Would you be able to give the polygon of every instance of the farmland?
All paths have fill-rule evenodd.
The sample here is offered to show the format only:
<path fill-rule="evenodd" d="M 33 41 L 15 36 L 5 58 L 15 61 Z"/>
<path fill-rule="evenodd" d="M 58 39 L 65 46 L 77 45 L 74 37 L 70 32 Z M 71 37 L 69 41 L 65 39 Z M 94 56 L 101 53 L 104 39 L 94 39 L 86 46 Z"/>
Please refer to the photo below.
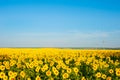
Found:
<path fill-rule="evenodd" d="M 94 49 L 96 50 L 90 49 L 67 49 L 49 48 L 0 48 L 0 80 L 120 80 L 120 50 L 106 50 L 98 49 L 100 50 Z"/>

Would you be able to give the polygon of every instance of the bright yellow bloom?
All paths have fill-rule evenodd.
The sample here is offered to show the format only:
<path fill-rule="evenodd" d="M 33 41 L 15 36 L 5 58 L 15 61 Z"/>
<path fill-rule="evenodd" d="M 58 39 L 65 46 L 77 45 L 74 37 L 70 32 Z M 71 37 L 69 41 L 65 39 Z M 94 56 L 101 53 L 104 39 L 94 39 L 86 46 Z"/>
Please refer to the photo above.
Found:
<path fill-rule="evenodd" d="M 67 68 L 67 73 L 71 73 L 72 71 L 72 69 L 71 68 Z"/>
<path fill-rule="evenodd" d="M 9 71 L 8 74 L 8 76 L 13 77 L 14 76 L 14 72 L 13 71 Z"/>
<path fill-rule="evenodd" d="M 85 77 L 81 77 L 83 78 L 80 80 L 86 80 Z"/>
<path fill-rule="evenodd" d="M 9 77 L 9 80 L 17 80 L 13 77 Z"/>
<path fill-rule="evenodd" d="M 69 64 L 69 60 L 66 60 L 65 63 L 68 64 Z"/>
<path fill-rule="evenodd" d="M 40 80 L 42 79 L 38 76 L 34 79 L 36 80 Z"/>
<path fill-rule="evenodd" d="M 31 80 L 31 78 L 27 78 L 27 80 Z"/>
<path fill-rule="evenodd" d="M 59 74 L 58 70 L 56 70 L 52 72 L 57 76 L 59 75 Z"/>
<path fill-rule="evenodd" d="M 59 65 L 57 65 L 56 68 L 59 69 L 62 67 Z"/>
<path fill-rule="evenodd" d="M 45 72 L 45 68 L 41 68 L 41 71 L 44 72 Z"/>
<path fill-rule="evenodd" d="M 116 60 L 115 62 L 115 66 L 119 65 L 120 64 L 119 61 Z"/>
<path fill-rule="evenodd" d="M 11 66 L 7 65 L 5 66 L 8 71 L 10 68 L 10 67 Z"/>
<path fill-rule="evenodd" d="M 52 71 L 55 72 L 53 71 L 58 70 L 54 67 L 52 67 Z"/>
<path fill-rule="evenodd" d="M 78 73 L 79 70 L 76 66 L 74 69 L 73 67 L 73 71 L 76 73 Z"/>
<path fill-rule="evenodd" d="M 0 65 L 2 65 L 2 62 L 0 62 Z M 0 60 L 2 60 L 1 58 Z"/>
<path fill-rule="evenodd" d="M 43 69 L 48 70 L 48 64 L 46 64 L 41 68 L 45 68 Z"/>
<path fill-rule="evenodd" d="M 31 62 L 29 65 L 30 68 L 33 68 L 34 66 L 33 62 L 32 64 Z"/>
<path fill-rule="evenodd" d="M 24 78 L 26 74 L 25 73 L 24 71 L 21 71 L 20 74 L 21 77 Z"/>
<path fill-rule="evenodd" d="M 8 80 L 8 76 L 4 76 L 3 79 L 4 80 Z"/>
<path fill-rule="evenodd" d="M 17 72 L 14 72 L 13 75 L 15 77 L 17 77 Z"/>
<path fill-rule="evenodd" d="M 14 66 L 16 63 L 16 61 L 14 60 L 10 60 L 10 66 Z"/>
<path fill-rule="evenodd" d="M 54 80 L 54 78 L 50 77 L 52 78 L 47 79 L 50 80 Z"/>
<path fill-rule="evenodd" d="M 112 80 L 112 78 L 111 77 L 107 77 L 106 80 Z"/>
<path fill-rule="evenodd" d="M 116 74 L 119 78 L 120 76 L 120 68 L 117 68 L 116 70 Z"/>
<path fill-rule="evenodd" d="M 51 71 L 49 69 L 46 73 L 47 76 L 51 76 Z"/>
<path fill-rule="evenodd" d="M 62 77 L 64 78 L 62 79 L 65 79 L 69 77 L 69 74 L 68 73 L 64 73 Z"/>
<path fill-rule="evenodd" d="M 93 64 L 93 66 L 92 67 L 95 72 L 98 68 L 98 65 L 97 64 Z"/>
<path fill-rule="evenodd" d="M 99 72 L 97 72 L 95 76 L 98 78 L 100 78 L 101 77 L 101 73 Z"/>
<path fill-rule="evenodd" d="M 109 66 L 110 65 L 106 63 L 104 66 L 104 67 L 108 68 Z"/>
<path fill-rule="evenodd" d="M 50 66 L 53 66 L 54 64 L 54 62 L 52 60 L 50 63 Z"/>
<path fill-rule="evenodd" d="M 43 63 L 44 62 L 40 60 L 39 63 L 40 64 L 42 65 Z"/>
<path fill-rule="evenodd" d="M 111 74 L 114 72 L 113 69 L 110 69 L 109 72 Z"/>
<path fill-rule="evenodd" d="M 104 79 L 106 79 L 106 75 L 104 74 L 103 73 L 101 77 Z"/>
<path fill-rule="evenodd" d="M 40 66 L 37 66 L 35 70 L 37 72 L 39 72 L 40 68 Z"/>
<path fill-rule="evenodd" d="M 5 77 L 5 73 L 4 72 L 0 72 L 0 78 L 4 78 Z"/>
<path fill-rule="evenodd" d="M 0 70 L 4 71 L 5 70 L 5 66 L 3 65 L 1 65 L 0 68 Z"/>

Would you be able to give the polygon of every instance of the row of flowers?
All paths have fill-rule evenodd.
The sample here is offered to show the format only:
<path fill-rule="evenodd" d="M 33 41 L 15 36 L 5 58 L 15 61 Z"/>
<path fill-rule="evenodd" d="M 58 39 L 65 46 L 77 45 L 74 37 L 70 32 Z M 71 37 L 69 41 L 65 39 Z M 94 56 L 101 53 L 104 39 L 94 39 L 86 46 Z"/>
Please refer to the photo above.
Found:
<path fill-rule="evenodd" d="M 120 78 L 120 51 L 118 50 L 88 50 L 62 49 L 0 49 L 0 79 L 3 80 L 102 80 L 119 80 Z"/>

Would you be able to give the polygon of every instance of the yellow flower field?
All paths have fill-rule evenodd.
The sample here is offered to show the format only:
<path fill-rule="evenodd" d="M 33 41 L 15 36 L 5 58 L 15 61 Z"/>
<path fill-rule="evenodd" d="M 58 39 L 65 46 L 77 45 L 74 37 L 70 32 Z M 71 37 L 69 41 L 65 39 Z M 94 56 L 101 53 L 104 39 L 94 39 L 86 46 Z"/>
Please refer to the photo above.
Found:
<path fill-rule="evenodd" d="M 88 50 L 70 49 L 66 49 L 48 48 L 6 48 L 0 48 L 0 80 L 120 80 L 120 50 Z"/>

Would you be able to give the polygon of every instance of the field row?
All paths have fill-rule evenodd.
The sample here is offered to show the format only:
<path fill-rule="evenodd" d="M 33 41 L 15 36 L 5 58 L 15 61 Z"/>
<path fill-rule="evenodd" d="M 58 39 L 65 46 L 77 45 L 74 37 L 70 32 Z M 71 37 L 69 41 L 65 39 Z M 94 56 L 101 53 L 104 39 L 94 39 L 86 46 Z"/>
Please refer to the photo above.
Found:
<path fill-rule="evenodd" d="M 25 49 L 21 48 L 1 48 L 0 51 L 0 79 L 5 80 L 120 80 L 120 50 L 87 50 L 69 49 L 64 49 L 46 48 L 40 48 L 36 49 L 30 48 Z"/>

